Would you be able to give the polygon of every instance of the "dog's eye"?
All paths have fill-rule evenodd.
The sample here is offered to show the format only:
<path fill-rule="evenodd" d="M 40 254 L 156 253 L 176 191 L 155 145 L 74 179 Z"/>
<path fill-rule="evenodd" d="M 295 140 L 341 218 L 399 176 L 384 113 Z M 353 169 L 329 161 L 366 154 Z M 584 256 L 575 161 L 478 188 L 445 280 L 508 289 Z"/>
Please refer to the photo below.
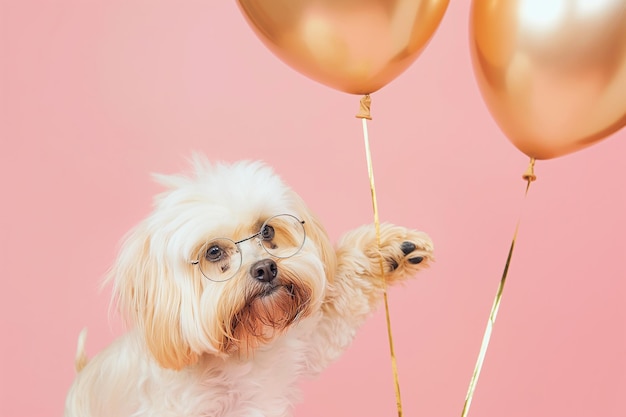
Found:
<path fill-rule="evenodd" d="M 269 225 L 265 225 L 262 229 L 260 233 L 263 240 L 269 240 L 273 239 L 275 235 L 275 231 L 273 227 Z"/>
<path fill-rule="evenodd" d="M 208 248 L 205 254 L 205 258 L 209 261 L 212 262 L 216 262 L 220 260 L 224 257 L 225 253 L 224 253 L 223 249 L 216 245 L 213 245 Z"/>

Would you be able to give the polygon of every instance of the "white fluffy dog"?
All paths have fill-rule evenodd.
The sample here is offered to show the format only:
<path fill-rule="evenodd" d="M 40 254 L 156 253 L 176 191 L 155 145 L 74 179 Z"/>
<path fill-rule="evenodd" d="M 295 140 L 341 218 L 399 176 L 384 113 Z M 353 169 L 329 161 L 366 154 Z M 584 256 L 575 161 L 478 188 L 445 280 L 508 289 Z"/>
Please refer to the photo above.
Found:
<path fill-rule="evenodd" d="M 114 299 L 132 329 L 88 362 L 81 346 L 77 358 L 78 374 L 66 400 L 66 417 L 185 416 L 256 417 L 289 416 L 298 397 L 297 379 L 318 374 L 350 344 L 357 329 L 381 300 L 385 283 L 392 284 L 413 276 L 432 261 L 432 242 L 425 233 L 383 223 L 380 228 L 380 246 L 373 224 L 348 232 L 334 249 L 322 226 L 296 193 L 289 189 L 267 165 L 256 162 L 211 165 L 199 157 L 194 159 L 195 172 L 189 176 L 157 176 L 169 190 L 156 198 L 154 212 L 129 233 L 109 277 L 114 282 Z"/>

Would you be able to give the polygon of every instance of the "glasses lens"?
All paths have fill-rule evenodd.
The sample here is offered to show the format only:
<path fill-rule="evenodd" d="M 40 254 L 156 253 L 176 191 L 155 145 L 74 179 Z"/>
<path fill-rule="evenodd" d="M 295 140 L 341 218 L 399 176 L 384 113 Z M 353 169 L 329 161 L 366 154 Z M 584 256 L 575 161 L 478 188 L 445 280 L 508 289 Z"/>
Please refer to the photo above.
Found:
<path fill-rule="evenodd" d="M 272 217 L 265 222 L 260 230 L 259 237 L 260 241 L 267 252 L 271 255 L 277 258 L 288 258 L 298 253 L 304 244 L 306 235 L 303 223 L 297 217 L 287 214 L 283 214 Z"/>
<path fill-rule="evenodd" d="M 233 277 L 240 267 L 242 262 L 242 256 L 236 245 L 232 240 L 225 238 L 219 238 L 206 243 L 202 248 L 198 257 L 198 265 L 203 275 L 209 280 L 218 282 L 227 280 Z"/>

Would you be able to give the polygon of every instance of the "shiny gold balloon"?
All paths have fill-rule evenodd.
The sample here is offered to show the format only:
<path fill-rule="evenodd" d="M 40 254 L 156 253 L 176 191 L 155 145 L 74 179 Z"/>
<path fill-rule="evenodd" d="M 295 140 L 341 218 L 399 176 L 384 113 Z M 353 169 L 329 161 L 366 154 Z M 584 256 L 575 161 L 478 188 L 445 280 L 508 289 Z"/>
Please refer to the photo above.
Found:
<path fill-rule="evenodd" d="M 511 142 L 524 153 L 537 159 L 549 159 L 579 150 L 605 138 L 626 124 L 626 0 L 473 0 L 470 21 L 470 45 L 475 75 L 482 95 L 492 115 Z"/>
<path fill-rule="evenodd" d="M 390 82 L 411 65 L 429 41 L 441 21 L 448 4 L 448 0 L 238 0 L 240 8 L 257 35 L 273 53 L 297 71 L 321 83 L 341 91 L 356 94 L 373 93 Z"/>

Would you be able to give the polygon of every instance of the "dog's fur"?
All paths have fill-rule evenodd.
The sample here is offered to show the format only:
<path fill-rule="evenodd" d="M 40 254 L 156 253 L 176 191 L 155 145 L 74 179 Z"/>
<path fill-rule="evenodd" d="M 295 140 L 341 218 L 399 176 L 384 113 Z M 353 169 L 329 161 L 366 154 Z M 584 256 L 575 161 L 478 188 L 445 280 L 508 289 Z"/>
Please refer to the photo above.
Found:
<path fill-rule="evenodd" d="M 195 172 L 188 176 L 160 176 L 156 179 L 169 189 L 156 199 L 154 212 L 128 234 L 109 278 L 114 283 L 114 301 L 132 329 L 88 362 L 80 346 L 77 361 L 78 374 L 66 400 L 66 417 L 185 416 L 256 417 L 289 416 L 298 397 L 297 379 L 318 374 L 350 344 L 358 328 L 381 300 L 385 285 L 403 281 L 428 265 L 432 259 L 432 243 L 427 234 L 388 224 L 381 224 L 379 243 L 374 225 L 363 226 L 346 234 L 334 249 L 322 226 L 296 193 L 286 186 L 270 168 L 258 162 L 213 165 L 198 156 L 194 160 Z M 263 283 L 251 276 L 250 265 L 269 256 L 251 240 L 240 244 L 243 257 L 242 266 L 233 278 L 224 282 L 209 281 L 192 262 L 207 239 L 218 237 L 242 238 L 253 234 L 265 219 L 281 213 L 292 214 L 305 222 L 306 240 L 300 252 L 291 258 L 275 259 L 279 274 L 272 283 Z M 279 288 L 269 294 L 265 289 L 268 285 Z"/>

